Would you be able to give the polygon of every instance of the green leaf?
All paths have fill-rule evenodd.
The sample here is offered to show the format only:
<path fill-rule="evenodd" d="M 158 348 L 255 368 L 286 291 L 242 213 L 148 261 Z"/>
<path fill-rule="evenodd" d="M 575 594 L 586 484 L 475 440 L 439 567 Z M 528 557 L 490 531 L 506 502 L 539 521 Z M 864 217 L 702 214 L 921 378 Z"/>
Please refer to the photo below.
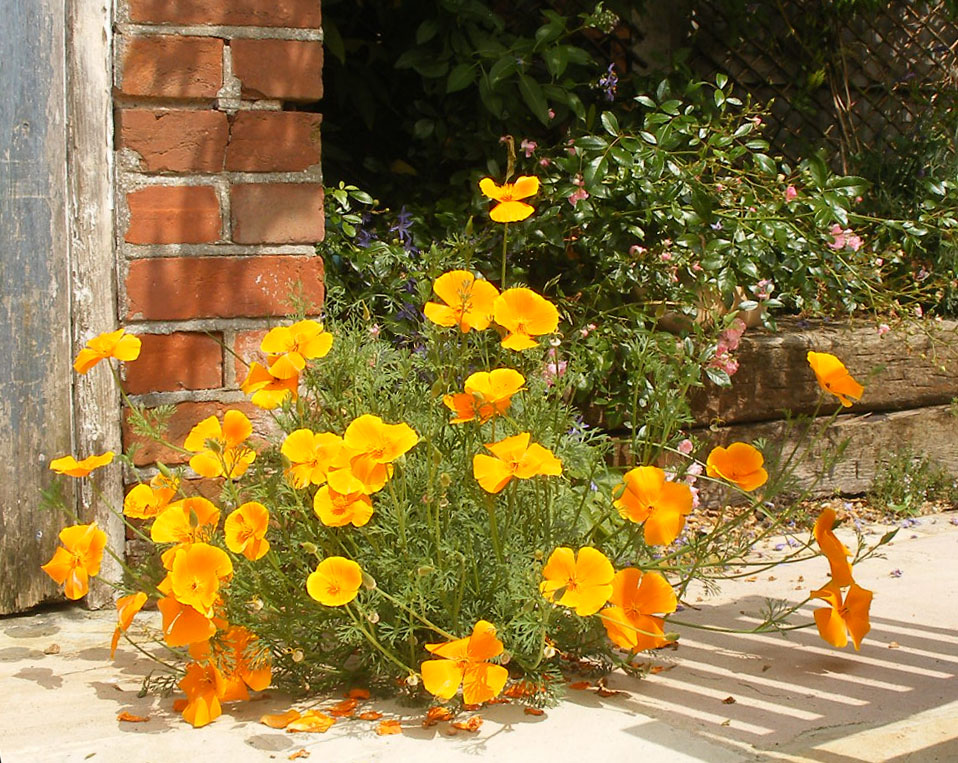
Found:
<path fill-rule="evenodd" d="M 438 21 L 434 19 L 427 19 L 421 23 L 417 29 L 415 38 L 418 45 L 421 45 L 433 38 L 438 33 L 439 27 Z"/>
<path fill-rule="evenodd" d="M 608 147 L 608 143 L 605 138 L 595 135 L 586 135 L 576 139 L 575 144 L 578 147 L 585 150 L 602 151 Z"/>
<path fill-rule="evenodd" d="M 560 46 L 546 49 L 542 55 L 550 75 L 554 78 L 560 77 L 566 69 L 569 61 L 566 46 Z"/>
<path fill-rule="evenodd" d="M 811 155 L 806 161 L 811 177 L 817 188 L 821 189 L 825 187 L 828 176 L 828 169 L 822 157 L 818 155 Z"/>
<path fill-rule="evenodd" d="M 446 94 L 460 91 L 466 88 L 475 81 L 477 73 L 476 65 L 464 62 L 459 64 L 452 69 L 447 79 L 446 88 Z"/>
<path fill-rule="evenodd" d="M 760 153 L 753 154 L 754 161 L 762 171 L 768 174 L 773 175 L 777 173 L 777 168 L 775 162 L 767 155 Z"/>
<path fill-rule="evenodd" d="M 601 115 L 600 120 L 602 125 L 609 134 L 613 136 L 617 136 L 619 132 L 619 126 L 618 121 L 614 113 L 610 111 L 604 111 Z"/>
<path fill-rule="evenodd" d="M 725 74 L 720 72 L 715 75 L 715 83 L 719 89 L 724 89 L 728 81 L 728 76 Z"/>
<path fill-rule="evenodd" d="M 414 124 L 413 131 L 415 137 L 419 139 L 424 139 L 429 137 L 435 131 L 435 123 L 432 119 L 424 118 L 419 120 Z"/>
<path fill-rule="evenodd" d="M 658 142 L 656 137 L 652 133 L 645 131 L 639 131 L 639 136 L 648 143 L 652 145 L 657 145 Z"/>
<path fill-rule="evenodd" d="M 508 53 L 496 61 L 489 70 L 488 76 L 489 84 L 493 89 L 501 81 L 516 70 L 516 59 L 513 54 Z"/>
<path fill-rule="evenodd" d="M 655 101 L 649 97 L 645 95 L 640 95 L 635 98 L 635 101 L 649 109 L 655 109 L 656 105 Z"/>
<path fill-rule="evenodd" d="M 526 104 L 535 116 L 545 125 L 549 124 L 548 104 L 545 98 L 539 83 L 526 74 L 519 74 L 519 89 Z"/>
<path fill-rule="evenodd" d="M 712 367 L 706 367 L 705 372 L 708 378 L 716 385 L 722 387 L 727 387 L 731 386 L 731 379 L 726 371 Z"/>

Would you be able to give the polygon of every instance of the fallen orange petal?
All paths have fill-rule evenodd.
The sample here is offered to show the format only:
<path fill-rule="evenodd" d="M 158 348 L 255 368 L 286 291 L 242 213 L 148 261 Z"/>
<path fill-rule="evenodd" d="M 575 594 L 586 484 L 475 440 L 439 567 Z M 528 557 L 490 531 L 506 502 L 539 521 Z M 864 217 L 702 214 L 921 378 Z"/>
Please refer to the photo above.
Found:
<path fill-rule="evenodd" d="M 346 696 L 352 699 L 365 700 L 370 698 L 370 694 L 369 690 L 362 688 L 354 688 L 350 689 Z"/>
<path fill-rule="evenodd" d="M 275 729 L 282 729 L 287 727 L 291 722 L 300 718 L 301 714 L 296 709 L 290 709 L 284 713 L 276 714 L 268 714 L 261 716 L 260 723 Z"/>
<path fill-rule="evenodd" d="M 147 717 L 132 714 L 123 710 L 117 716 L 117 720 L 122 722 L 141 723 L 147 722 L 151 719 Z"/>
<path fill-rule="evenodd" d="M 354 713 L 355 709 L 359 703 L 358 699 L 349 698 L 338 703 L 327 710 L 329 714 L 335 717 L 351 717 Z"/>
<path fill-rule="evenodd" d="M 325 733 L 335 722 L 335 718 L 318 711 L 308 711 L 299 718 L 291 722 L 285 729 L 289 732 L 298 732 Z"/>
<path fill-rule="evenodd" d="M 453 718 L 453 714 L 450 709 L 442 706 L 436 706 L 428 709 L 422 725 L 427 728 L 440 722 L 449 720 Z"/>
<path fill-rule="evenodd" d="M 365 711 L 358 716 L 360 720 L 372 721 L 382 718 L 383 713 L 376 711 Z"/>
<path fill-rule="evenodd" d="M 471 717 L 468 721 L 462 721 L 454 722 L 450 725 L 457 729 L 472 732 L 476 732 L 481 726 L 483 721 L 479 714 Z"/>
<path fill-rule="evenodd" d="M 528 715 L 537 716 L 543 716 L 545 713 L 545 711 L 539 708 L 531 707 L 524 707 L 524 713 Z"/>
<path fill-rule="evenodd" d="M 603 687 L 599 687 L 595 690 L 597 695 L 604 698 L 609 697 L 620 695 L 625 695 L 626 692 L 618 690 L 611 690 Z"/>
<path fill-rule="evenodd" d="M 390 720 L 381 721 L 377 728 L 377 735 L 387 735 L 398 734 L 402 731 L 399 720 L 392 719 Z"/>
<path fill-rule="evenodd" d="M 575 690 L 583 690 L 591 687 L 592 685 L 590 681 L 577 681 L 569 684 L 569 688 Z"/>
<path fill-rule="evenodd" d="M 302 758 L 310 757 L 310 752 L 303 748 L 299 749 L 301 750 L 296 751 L 288 756 L 288 760 L 294 760 Z"/>

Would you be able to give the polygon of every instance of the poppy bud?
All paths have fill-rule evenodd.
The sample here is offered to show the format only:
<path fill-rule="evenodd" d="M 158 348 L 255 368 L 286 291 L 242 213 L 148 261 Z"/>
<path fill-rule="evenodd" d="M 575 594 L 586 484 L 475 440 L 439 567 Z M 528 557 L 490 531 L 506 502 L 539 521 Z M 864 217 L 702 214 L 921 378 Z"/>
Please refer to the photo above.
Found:
<path fill-rule="evenodd" d="M 376 580 L 367 572 L 363 571 L 362 574 L 362 586 L 368 590 L 375 590 L 377 586 Z"/>

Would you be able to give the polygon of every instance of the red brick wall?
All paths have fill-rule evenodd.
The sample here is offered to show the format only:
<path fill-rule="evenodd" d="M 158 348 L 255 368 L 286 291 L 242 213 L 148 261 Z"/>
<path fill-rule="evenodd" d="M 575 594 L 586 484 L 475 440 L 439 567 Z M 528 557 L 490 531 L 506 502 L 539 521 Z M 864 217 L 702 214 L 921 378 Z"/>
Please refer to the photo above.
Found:
<path fill-rule="evenodd" d="M 305 109 L 321 99 L 323 51 L 319 0 L 120 0 L 117 6 L 115 60 L 116 225 L 121 322 L 144 339 L 140 359 L 127 370 L 126 386 L 133 399 L 149 406 L 171 403 L 177 406 L 170 437 L 179 444 L 196 421 L 233 405 L 256 415 L 238 388 L 246 369 L 232 354 L 234 347 L 257 348 L 249 342 L 290 312 L 289 296 L 295 291 L 310 300 L 317 315 L 323 302 L 323 264 L 313 247 L 325 234 L 320 166 L 320 114 Z M 138 451 L 136 463 L 149 464 L 158 456 L 182 460 L 151 445 Z M 125 427 L 125 446 L 135 439 Z"/>

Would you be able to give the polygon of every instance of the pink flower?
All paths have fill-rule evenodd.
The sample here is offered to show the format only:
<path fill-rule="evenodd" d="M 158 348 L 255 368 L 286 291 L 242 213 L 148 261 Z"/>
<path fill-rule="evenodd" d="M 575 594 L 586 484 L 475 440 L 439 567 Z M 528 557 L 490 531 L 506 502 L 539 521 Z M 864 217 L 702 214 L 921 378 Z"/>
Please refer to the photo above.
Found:
<path fill-rule="evenodd" d="M 638 256 L 643 254 L 647 252 L 647 249 L 641 246 L 637 245 L 632 245 L 629 250 L 629 254 L 632 256 Z"/>
<path fill-rule="evenodd" d="M 368 330 L 369 334 L 374 338 L 378 338 L 380 334 L 381 330 L 379 324 L 373 324 Z"/>
<path fill-rule="evenodd" d="M 863 244 L 863 240 L 858 236 L 853 234 L 850 230 L 846 230 L 846 246 L 856 253 L 859 250 Z"/>
<path fill-rule="evenodd" d="M 546 167 L 550 166 L 551 162 L 550 158 L 544 157 L 539 160 L 539 162 L 540 166 L 545 167 Z"/>
<path fill-rule="evenodd" d="M 596 324 L 590 322 L 586 327 L 580 329 L 580 333 L 583 338 L 590 336 L 588 335 L 597 328 Z"/>
<path fill-rule="evenodd" d="M 693 262 L 695 263 L 692 263 L 691 268 L 694 272 L 701 272 L 703 269 L 701 265 L 697 262 Z"/>
<path fill-rule="evenodd" d="M 690 439 L 686 438 L 679 443 L 677 447 L 678 452 L 687 455 L 691 454 L 693 450 L 693 444 Z"/>
<path fill-rule="evenodd" d="M 553 109 L 549 108 L 548 111 L 548 115 L 550 119 L 554 119 L 556 115 Z"/>
<path fill-rule="evenodd" d="M 888 324 L 883 323 L 878 326 L 877 332 L 878 330 L 878 336 L 880 337 L 890 332 L 891 330 Z"/>
<path fill-rule="evenodd" d="M 919 318 L 923 317 L 923 310 L 921 306 L 922 305 L 915 305 L 914 309 L 914 313 L 917 318 Z"/>
<path fill-rule="evenodd" d="M 755 116 L 751 118 L 752 123 L 757 127 L 761 126 L 763 124 L 763 120 L 759 116 Z"/>
<path fill-rule="evenodd" d="M 698 462 L 692 462 L 686 470 L 687 478 L 694 478 L 702 474 L 703 470 L 702 464 Z"/>
<path fill-rule="evenodd" d="M 831 227 L 829 231 L 834 240 L 826 245 L 833 250 L 839 250 L 845 248 L 845 233 L 840 225 L 836 223 Z"/>
<path fill-rule="evenodd" d="M 530 158 L 536 149 L 537 147 L 537 142 L 526 139 L 523 139 L 520 145 L 520 149 L 525 152 L 526 158 Z"/>
<path fill-rule="evenodd" d="M 753 293 L 757 299 L 761 301 L 769 299 L 775 288 L 774 283 L 769 279 L 761 279 L 752 289 Z"/>
<path fill-rule="evenodd" d="M 794 185 L 788 185 L 785 192 L 785 198 L 786 202 L 790 202 L 797 198 L 798 193 Z"/>
<path fill-rule="evenodd" d="M 699 493 L 699 489 L 693 486 L 690 486 L 689 489 L 692 496 L 692 508 L 697 508 L 700 504 Z"/>
<path fill-rule="evenodd" d="M 583 187 L 579 187 L 571 194 L 567 198 L 570 204 L 575 207 L 578 202 L 589 198 L 589 194 Z"/>
<path fill-rule="evenodd" d="M 671 252 L 667 251 L 660 253 L 660 259 L 665 262 L 669 261 L 671 260 L 673 256 Z"/>
<path fill-rule="evenodd" d="M 547 363 L 543 371 L 543 378 L 549 386 L 553 385 L 557 379 L 565 374 L 567 367 L 567 361 L 563 360 L 559 362 L 555 348 L 550 348 L 548 355 L 551 362 Z"/>
<path fill-rule="evenodd" d="M 570 156 L 576 156 L 576 149 L 574 145 L 574 140 L 570 138 L 567 142 L 566 147 L 567 154 Z"/>

